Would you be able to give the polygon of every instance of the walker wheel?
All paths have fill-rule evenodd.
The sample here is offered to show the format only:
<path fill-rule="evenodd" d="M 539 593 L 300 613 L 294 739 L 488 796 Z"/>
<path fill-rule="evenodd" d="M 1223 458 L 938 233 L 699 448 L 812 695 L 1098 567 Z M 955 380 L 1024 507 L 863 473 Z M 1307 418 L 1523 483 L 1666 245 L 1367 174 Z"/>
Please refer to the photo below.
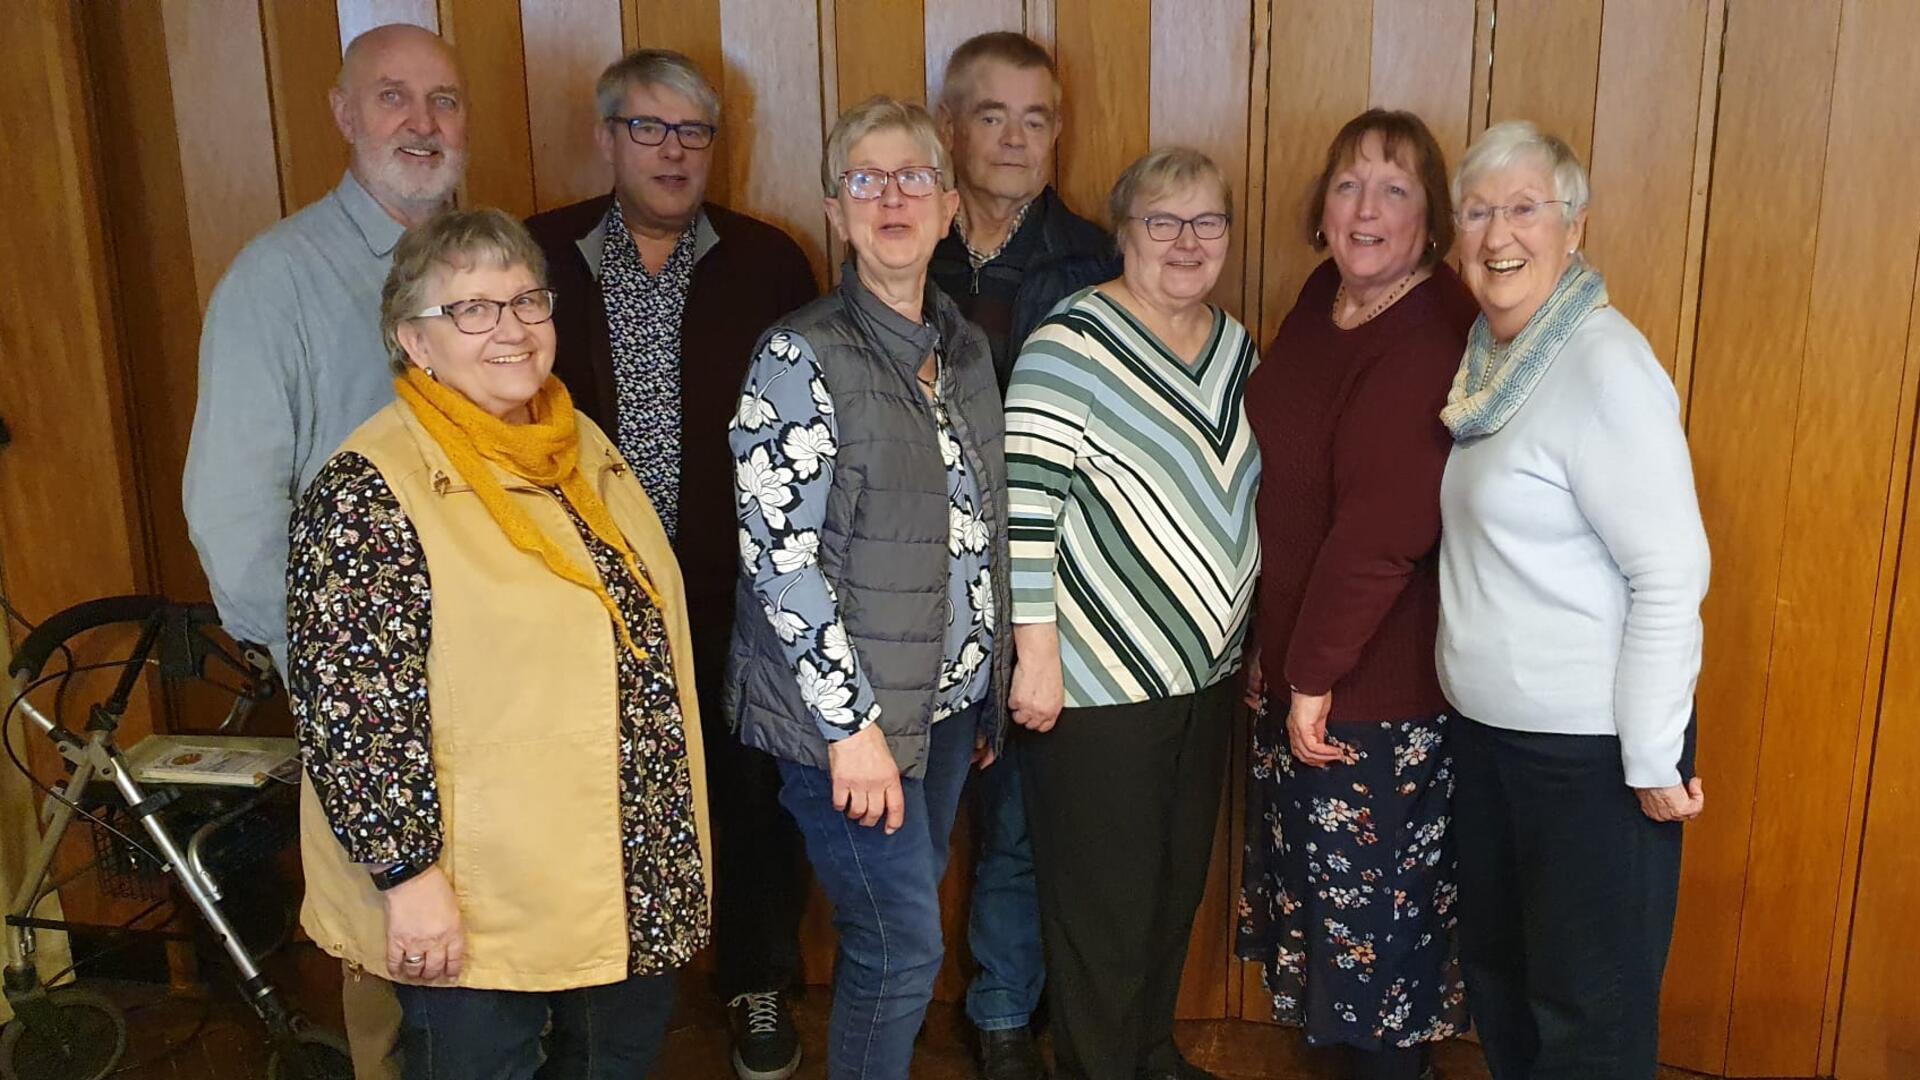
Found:
<path fill-rule="evenodd" d="M 107 998 L 87 990 L 68 988 L 49 992 L 46 1004 L 58 1011 L 60 1026 L 43 1025 L 30 1027 L 16 1018 L 0 1034 L 0 1078 L 7 1080 L 101 1080 L 112 1072 L 127 1049 L 127 1028 L 123 1012 Z"/>
<path fill-rule="evenodd" d="M 267 1073 L 268 1080 L 354 1080 L 354 1071 L 346 1042 L 342 1037 L 322 1028 L 306 1027 L 294 1034 L 291 1048 L 275 1050 L 269 1062 Z"/>

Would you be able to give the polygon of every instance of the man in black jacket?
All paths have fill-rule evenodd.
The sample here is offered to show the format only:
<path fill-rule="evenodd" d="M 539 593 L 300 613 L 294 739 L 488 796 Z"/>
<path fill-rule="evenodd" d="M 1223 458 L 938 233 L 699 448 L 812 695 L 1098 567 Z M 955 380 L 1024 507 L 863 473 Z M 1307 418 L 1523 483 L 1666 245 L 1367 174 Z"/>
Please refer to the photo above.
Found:
<path fill-rule="evenodd" d="M 643 48 L 610 65 L 597 84 L 598 146 L 614 172 L 613 193 L 537 215 L 526 223 L 548 259 L 558 344 L 554 369 L 579 407 L 613 438 L 653 501 L 680 560 L 687 596 L 714 820 L 716 989 L 730 1004 L 736 1073 L 744 1080 L 785 1080 L 798 1066 L 801 1051 L 785 992 L 799 974 L 798 927 L 806 897 L 800 836 L 778 801 L 779 777 L 772 758 L 743 746 L 728 729 L 721 700 L 738 570 L 732 457 L 726 434 L 757 339 L 766 328 L 817 296 L 817 284 L 803 250 L 778 228 L 704 201 L 719 119 L 719 100 L 708 79 L 681 53 Z"/>
<path fill-rule="evenodd" d="M 1048 182 L 1061 123 L 1059 82 L 1053 61 L 1042 47 L 1018 33 L 1000 32 L 978 35 L 958 47 L 947 66 L 937 119 L 955 164 L 961 207 L 951 231 L 934 252 L 929 274 L 986 333 L 1003 392 L 1023 341 L 1060 301 L 1080 288 L 1117 277 L 1121 268 L 1108 233 L 1070 211 Z M 1010 739 L 999 759 L 976 780 L 976 831 L 980 839 L 968 940 L 980 972 L 969 987 L 966 1010 L 978 1034 L 982 1074 L 988 1080 L 1038 1080 L 1045 1072 L 1029 1026 L 1045 977 L 1030 844 L 1019 780 L 1017 741 Z"/>

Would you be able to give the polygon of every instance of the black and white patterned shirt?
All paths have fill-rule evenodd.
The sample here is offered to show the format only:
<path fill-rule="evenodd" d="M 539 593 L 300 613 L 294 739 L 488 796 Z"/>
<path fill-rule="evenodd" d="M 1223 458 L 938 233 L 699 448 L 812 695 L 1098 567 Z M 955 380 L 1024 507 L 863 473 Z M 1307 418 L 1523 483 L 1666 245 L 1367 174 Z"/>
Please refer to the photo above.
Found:
<path fill-rule="evenodd" d="M 681 354 L 682 317 L 688 297 L 695 258 L 696 226 L 688 225 L 658 276 L 648 273 L 615 199 L 609 207 L 600 267 L 600 282 L 607 316 L 616 387 L 617 428 L 614 439 L 647 493 L 670 540 L 677 532 L 682 443 Z"/>

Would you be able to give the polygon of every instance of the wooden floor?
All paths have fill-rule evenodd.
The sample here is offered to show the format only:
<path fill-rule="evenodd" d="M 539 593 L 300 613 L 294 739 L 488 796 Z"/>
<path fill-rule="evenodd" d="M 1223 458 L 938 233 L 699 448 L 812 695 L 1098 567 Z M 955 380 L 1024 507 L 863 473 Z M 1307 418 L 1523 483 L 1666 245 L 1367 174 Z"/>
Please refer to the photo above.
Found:
<path fill-rule="evenodd" d="M 111 995 L 131 1008 L 129 1062 L 137 1067 L 118 1075 L 129 1080 L 264 1080 L 266 1071 L 259 1027 L 239 1002 L 222 1000 L 213 1004 L 167 998 L 156 988 L 125 985 L 112 988 Z M 1305 1050 L 1292 1029 L 1239 1021 L 1182 1022 L 1176 1035 L 1189 1060 L 1230 1080 L 1299 1080 L 1340 1077 L 1336 1064 Z M 712 1000 L 689 993 L 683 1001 L 655 1076 L 664 1080 L 732 1080 L 724 1014 Z M 912 1073 L 916 1080 L 972 1080 L 975 1074 L 963 1037 L 965 1022 L 957 1006 L 934 1005 Z M 815 988 L 797 1003 L 805 1056 L 796 1080 L 823 1080 L 825 1072 L 821 1054 L 829 997 Z M 1476 1047 L 1464 1041 L 1441 1045 L 1435 1061 L 1444 1080 L 1484 1080 L 1488 1075 Z M 154 1062 L 199 1023 L 204 1009 L 207 1021 L 192 1042 Z M 1662 1080 L 1685 1080 L 1694 1074 L 1663 1069 Z"/>

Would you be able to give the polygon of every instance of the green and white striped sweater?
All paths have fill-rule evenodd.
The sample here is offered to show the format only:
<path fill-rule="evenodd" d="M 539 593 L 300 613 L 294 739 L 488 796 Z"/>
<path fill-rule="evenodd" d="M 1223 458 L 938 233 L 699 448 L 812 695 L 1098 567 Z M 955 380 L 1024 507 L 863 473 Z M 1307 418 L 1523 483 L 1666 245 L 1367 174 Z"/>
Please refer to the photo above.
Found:
<path fill-rule="evenodd" d="M 1260 473 L 1260 453 L 1245 420 L 1244 389 L 1258 357 L 1244 326 L 1217 309 L 1208 343 L 1194 366 L 1187 366 L 1128 312 L 1093 288 L 1071 296 L 1025 343 L 1006 396 L 1013 623 L 1057 623 L 1067 708 L 1119 704 L 1195 693 L 1237 670 L 1260 560 L 1253 504 Z"/>

